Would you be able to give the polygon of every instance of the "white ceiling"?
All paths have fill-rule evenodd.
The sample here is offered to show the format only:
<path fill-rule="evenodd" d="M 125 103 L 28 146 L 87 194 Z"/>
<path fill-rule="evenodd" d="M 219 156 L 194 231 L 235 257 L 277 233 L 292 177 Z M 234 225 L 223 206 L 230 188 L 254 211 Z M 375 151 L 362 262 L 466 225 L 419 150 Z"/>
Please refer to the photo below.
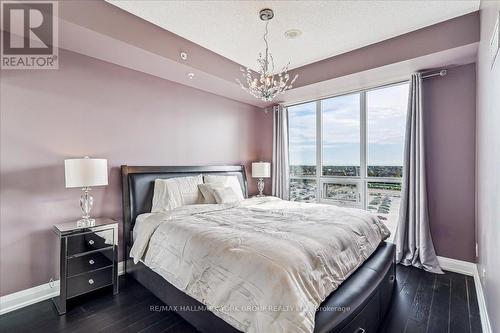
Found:
<path fill-rule="evenodd" d="M 226 0 L 210 1 L 187 1 L 129 0 L 105 0 L 133 14 L 245 66 L 257 69 L 256 59 L 259 52 L 263 51 L 264 45 L 262 38 L 265 26 L 258 16 L 259 9 L 272 8 L 276 15 L 270 24 L 269 44 L 277 67 L 281 67 L 289 61 L 292 68 L 314 62 L 377 42 L 480 9 L 478 0 L 467 0 L 455 1 L 451 0 L 363 1 L 233 1 Z M 284 37 L 284 32 L 290 29 L 299 29 L 303 32 L 299 38 L 291 40 Z"/>

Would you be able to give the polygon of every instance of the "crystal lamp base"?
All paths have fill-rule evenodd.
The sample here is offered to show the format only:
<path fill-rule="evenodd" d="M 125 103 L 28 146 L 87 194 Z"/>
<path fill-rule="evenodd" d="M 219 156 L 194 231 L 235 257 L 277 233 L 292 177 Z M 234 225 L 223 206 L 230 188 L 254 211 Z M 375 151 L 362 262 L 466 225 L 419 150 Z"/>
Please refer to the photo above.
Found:
<path fill-rule="evenodd" d="M 264 197 L 265 195 L 263 194 L 264 186 L 264 182 L 263 178 L 259 178 L 257 185 L 258 191 L 259 189 L 259 194 L 255 196 L 260 197 Z"/>
<path fill-rule="evenodd" d="M 80 198 L 80 205 L 82 212 L 82 218 L 78 222 L 79 225 L 86 226 L 93 226 L 95 223 L 95 219 L 94 219 L 90 217 L 90 213 L 93 203 L 93 197 L 88 192 L 92 189 L 89 187 L 85 187 L 83 188 L 82 189 L 83 193 Z"/>

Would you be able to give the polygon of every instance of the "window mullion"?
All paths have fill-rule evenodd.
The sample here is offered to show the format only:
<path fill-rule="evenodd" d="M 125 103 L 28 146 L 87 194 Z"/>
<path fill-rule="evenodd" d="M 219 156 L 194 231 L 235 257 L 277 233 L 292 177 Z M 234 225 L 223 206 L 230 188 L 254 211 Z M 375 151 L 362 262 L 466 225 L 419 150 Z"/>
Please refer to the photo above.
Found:
<path fill-rule="evenodd" d="M 360 148 L 360 166 L 361 188 L 360 190 L 362 206 L 365 210 L 367 207 L 366 197 L 367 187 L 366 179 L 367 175 L 367 124 L 366 91 L 362 91 L 360 94 L 360 123 L 360 139 L 361 143 Z"/>
<path fill-rule="evenodd" d="M 322 119 L 321 104 L 321 100 L 317 100 L 316 103 L 316 170 L 317 202 L 321 201 L 321 186 L 320 182 L 322 174 Z"/>

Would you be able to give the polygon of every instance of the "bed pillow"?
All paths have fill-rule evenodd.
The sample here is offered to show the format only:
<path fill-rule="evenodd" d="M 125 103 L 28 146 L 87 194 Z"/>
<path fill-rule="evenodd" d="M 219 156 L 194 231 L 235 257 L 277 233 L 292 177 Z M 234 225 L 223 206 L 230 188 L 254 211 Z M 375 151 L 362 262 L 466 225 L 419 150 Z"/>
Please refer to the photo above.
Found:
<path fill-rule="evenodd" d="M 217 202 L 215 197 L 214 194 L 213 188 L 218 185 L 212 184 L 199 184 L 198 187 L 201 193 L 204 198 L 204 203 L 209 204 L 216 204 Z"/>
<path fill-rule="evenodd" d="M 204 183 L 207 184 L 214 184 L 218 185 L 222 187 L 228 187 L 232 188 L 238 199 L 238 201 L 244 200 L 244 197 L 239 180 L 238 180 L 237 176 L 231 175 L 232 176 L 214 175 L 204 175 Z"/>
<path fill-rule="evenodd" d="M 203 197 L 198 189 L 198 185 L 203 183 L 202 175 L 190 177 L 179 177 L 167 179 L 155 179 L 154 190 L 152 204 L 152 208 L 151 212 L 159 212 L 171 210 L 181 206 L 195 204 L 203 203 Z"/>
<path fill-rule="evenodd" d="M 218 204 L 231 203 L 237 202 L 240 201 L 238 196 L 234 191 L 232 187 L 221 187 L 215 186 L 217 187 L 213 187 L 213 192 L 215 199 Z"/>

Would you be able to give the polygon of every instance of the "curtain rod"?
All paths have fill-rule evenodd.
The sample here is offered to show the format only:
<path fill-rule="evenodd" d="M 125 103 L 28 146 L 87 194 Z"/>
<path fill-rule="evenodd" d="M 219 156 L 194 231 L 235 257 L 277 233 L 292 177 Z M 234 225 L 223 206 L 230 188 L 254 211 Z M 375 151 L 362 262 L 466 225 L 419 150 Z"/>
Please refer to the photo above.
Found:
<path fill-rule="evenodd" d="M 447 71 L 448 70 L 444 69 L 437 72 L 427 74 L 423 73 L 422 77 L 423 79 L 438 76 L 442 77 L 446 75 L 447 75 Z"/>

